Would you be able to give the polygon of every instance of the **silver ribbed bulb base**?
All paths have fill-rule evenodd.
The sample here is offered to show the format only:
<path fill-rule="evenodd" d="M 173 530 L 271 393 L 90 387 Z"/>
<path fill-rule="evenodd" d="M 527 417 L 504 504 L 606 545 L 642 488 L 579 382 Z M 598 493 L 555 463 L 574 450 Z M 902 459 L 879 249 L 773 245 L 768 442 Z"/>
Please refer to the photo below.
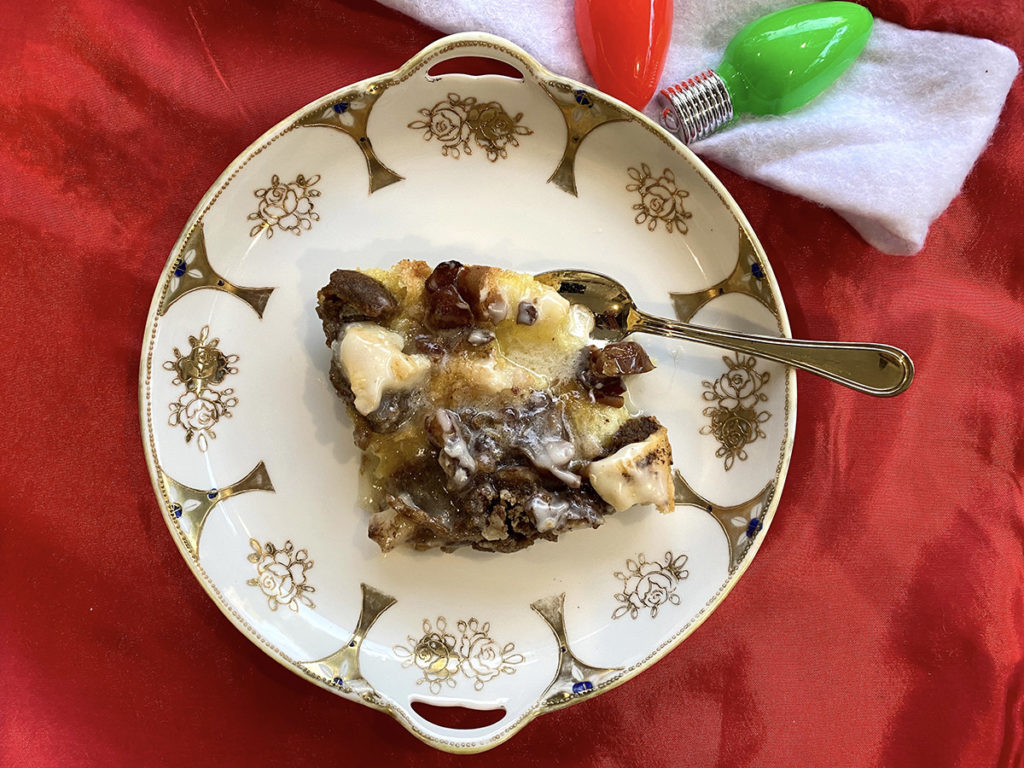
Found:
<path fill-rule="evenodd" d="M 706 137 L 733 119 L 733 109 L 730 96 L 724 82 L 718 74 L 710 69 L 662 90 L 660 95 L 665 107 L 662 112 L 661 123 L 669 131 L 688 144 Z"/>

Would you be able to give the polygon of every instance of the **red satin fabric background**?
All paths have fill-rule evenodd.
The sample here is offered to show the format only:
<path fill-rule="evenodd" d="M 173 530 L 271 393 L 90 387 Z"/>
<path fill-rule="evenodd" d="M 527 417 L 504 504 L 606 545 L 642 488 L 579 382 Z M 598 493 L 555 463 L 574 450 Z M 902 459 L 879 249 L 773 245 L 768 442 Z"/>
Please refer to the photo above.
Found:
<path fill-rule="evenodd" d="M 693 636 L 639 678 L 588 702 L 539 718 L 506 744 L 481 756 L 456 757 L 428 749 L 386 716 L 334 697 L 281 667 L 234 629 L 192 577 L 165 528 L 145 467 L 137 417 L 138 360 L 149 302 L 168 253 L 193 207 L 224 167 L 263 131 L 312 99 L 352 81 L 393 69 L 439 34 L 371 3 L 318 0 L 196 0 L 189 5 L 157 0 L 5 3 L 0 11 L 0 717 L 0 766 L 468 765 L 509 766 L 1024 766 L 1024 233 L 1024 90 L 1018 77 L 991 144 L 918 255 L 903 258 L 875 252 L 832 212 L 717 169 L 757 231 L 778 275 L 796 336 L 887 341 L 908 349 L 917 363 L 918 377 L 908 394 L 882 402 L 800 374 L 797 440 L 781 506 L 754 564 L 725 602 Z M 876 0 L 868 4 L 876 16 L 909 26 L 989 37 L 1024 53 L 1024 10 L 1018 0 L 968 4 L 944 0 Z"/>

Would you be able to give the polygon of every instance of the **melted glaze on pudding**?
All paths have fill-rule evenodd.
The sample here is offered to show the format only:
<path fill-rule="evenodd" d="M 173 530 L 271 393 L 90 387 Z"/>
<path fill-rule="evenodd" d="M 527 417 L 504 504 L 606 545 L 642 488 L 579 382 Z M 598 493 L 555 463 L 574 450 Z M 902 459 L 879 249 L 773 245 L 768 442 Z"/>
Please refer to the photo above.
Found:
<path fill-rule="evenodd" d="M 493 552 L 510 552 L 581 526 L 598 527 L 607 515 L 647 503 L 666 513 L 673 508 L 671 453 L 666 430 L 651 416 L 631 416 L 625 407 L 625 377 L 645 373 L 654 367 L 643 348 L 631 341 L 591 346 L 592 314 L 529 276 L 496 268 L 444 262 L 432 270 L 425 262 L 405 260 L 388 270 L 336 270 L 318 296 L 317 308 L 331 352 L 330 381 L 347 404 L 369 487 L 369 536 L 386 552 L 403 543 L 422 549 L 439 547 L 447 552 L 465 546 Z"/>

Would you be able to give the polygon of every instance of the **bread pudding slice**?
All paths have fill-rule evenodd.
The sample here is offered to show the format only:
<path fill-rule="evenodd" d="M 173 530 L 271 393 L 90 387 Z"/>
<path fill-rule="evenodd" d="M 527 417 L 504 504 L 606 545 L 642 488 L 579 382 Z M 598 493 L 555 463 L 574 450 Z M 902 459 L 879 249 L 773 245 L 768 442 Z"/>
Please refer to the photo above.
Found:
<path fill-rule="evenodd" d="M 592 346 L 593 315 L 527 275 L 491 267 L 445 262 L 432 269 L 425 262 L 405 260 L 388 270 L 336 270 L 318 294 L 317 310 L 331 351 L 329 380 L 347 405 L 368 486 L 369 536 L 386 552 L 401 544 L 450 551 L 466 546 L 485 551 L 511 552 L 579 527 L 598 527 L 607 515 L 646 503 L 665 513 L 674 508 L 670 449 L 665 428 L 652 416 L 633 416 L 626 410 L 624 377 L 645 373 L 654 367 L 643 348 L 631 341 Z"/>

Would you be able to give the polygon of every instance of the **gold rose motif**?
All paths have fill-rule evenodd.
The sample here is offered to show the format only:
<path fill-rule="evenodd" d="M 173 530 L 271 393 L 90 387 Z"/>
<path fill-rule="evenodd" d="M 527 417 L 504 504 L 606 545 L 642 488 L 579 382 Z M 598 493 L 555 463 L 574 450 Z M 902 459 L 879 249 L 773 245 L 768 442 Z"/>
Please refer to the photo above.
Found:
<path fill-rule="evenodd" d="M 313 187 L 321 180 L 319 174 L 307 179 L 303 174 L 299 174 L 294 181 L 282 183 L 278 175 L 273 174 L 270 187 L 255 190 L 254 194 L 259 200 L 257 210 L 249 214 L 247 218 L 257 222 L 249 232 L 253 238 L 265 230 L 269 239 L 273 236 L 275 228 L 281 231 L 287 231 L 297 236 L 301 235 L 302 231 L 311 229 L 313 221 L 318 221 L 320 217 L 314 210 L 314 198 L 319 197 L 322 193 Z"/>
<path fill-rule="evenodd" d="M 656 618 L 661 607 L 668 605 L 680 605 L 680 598 L 676 592 L 680 581 L 688 577 L 689 573 L 683 568 L 688 558 L 684 553 L 676 556 L 670 551 L 665 553 L 664 562 L 648 562 L 644 554 L 639 554 L 635 560 L 627 559 L 625 572 L 617 572 L 613 575 L 623 582 L 623 591 L 613 596 L 621 604 L 612 612 L 612 619 L 620 618 L 628 613 L 632 619 L 637 619 L 641 611 L 649 609 L 651 619 Z"/>
<path fill-rule="evenodd" d="M 433 624 L 426 618 L 422 624 L 423 635 L 418 639 L 408 636 L 410 646 L 396 645 L 393 649 L 397 657 L 402 659 L 402 666 L 407 668 L 415 665 L 422 674 L 416 684 L 427 684 L 433 694 L 438 694 L 444 686 L 455 688 L 459 674 L 472 681 L 475 690 L 481 690 L 486 683 L 502 674 L 514 674 L 515 666 L 525 660 L 521 654 L 515 653 L 514 643 L 499 644 L 491 638 L 489 621 L 482 624 L 475 618 L 456 621 L 457 635 L 448 631 L 448 623 L 446 617 L 439 617 Z"/>
<path fill-rule="evenodd" d="M 423 130 L 425 140 L 437 139 L 442 144 L 441 155 L 458 159 L 462 154 L 472 155 L 471 140 L 486 153 L 489 160 L 494 163 L 499 158 L 507 158 L 509 146 L 519 147 L 517 136 L 529 135 L 534 132 L 527 127 L 519 124 L 523 113 L 511 117 L 498 102 L 479 103 L 475 97 L 462 98 L 458 94 L 450 93 L 446 100 L 437 103 L 431 108 L 423 108 L 418 111 L 425 119 L 408 123 L 409 128 Z"/>
<path fill-rule="evenodd" d="M 727 471 L 731 469 L 737 459 L 741 461 L 748 459 L 746 447 L 758 439 L 767 437 L 760 425 L 771 418 L 770 411 L 759 411 L 757 405 L 768 400 L 768 396 L 761 391 L 770 378 L 770 372 L 759 372 L 755 369 L 756 359 L 735 353 L 735 358 L 722 356 L 728 370 L 714 381 L 703 380 L 704 391 L 702 395 L 705 400 L 716 404 L 703 409 L 703 415 L 709 417 L 710 423 L 701 427 L 699 433 L 705 435 L 713 435 L 720 444 L 715 457 L 724 458 L 724 466 Z"/>
<path fill-rule="evenodd" d="M 170 404 L 169 424 L 173 427 L 181 426 L 184 430 L 186 443 L 196 440 L 197 447 L 205 453 L 208 449 L 210 440 L 215 438 L 214 426 L 223 418 L 231 417 L 231 409 L 238 404 L 233 388 L 217 389 L 227 375 L 237 373 L 237 369 L 233 364 L 239 360 L 238 355 L 226 355 L 218 348 L 219 338 L 209 339 L 209 326 L 203 326 L 198 337 L 189 335 L 190 351 L 183 355 L 177 347 L 173 348 L 174 359 L 163 362 L 163 369 L 175 372 L 172 385 L 184 385 L 186 391 Z"/>
<path fill-rule="evenodd" d="M 456 687 L 455 675 L 459 672 L 460 659 L 456 650 L 456 638 L 447 631 L 447 620 L 443 617 L 439 617 L 436 622 L 436 629 L 427 618 L 422 621 L 423 635 L 417 640 L 410 636 L 411 650 L 403 646 L 395 646 L 394 650 L 397 656 L 404 659 L 402 663 L 403 667 L 416 666 L 423 675 L 416 684 L 427 683 L 432 693 L 438 694 L 443 686 Z"/>
<path fill-rule="evenodd" d="M 462 659 L 460 669 L 465 677 L 472 679 L 475 690 L 481 690 L 485 683 L 502 674 L 515 674 L 515 665 L 525 660 L 522 655 L 514 652 L 515 646 L 511 642 L 501 646 L 489 636 L 490 625 L 488 621 L 481 625 L 477 619 L 473 618 L 466 621 L 457 621 L 457 628 L 461 635 L 459 647 L 459 652 Z"/>
<path fill-rule="evenodd" d="M 247 557 L 248 561 L 256 564 L 258 577 L 246 580 L 247 585 L 259 588 L 267 599 L 269 607 L 275 612 L 279 606 L 285 606 L 297 613 L 300 603 L 312 608 L 316 606 L 307 594 L 317 590 L 306 583 L 306 572 L 314 566 L 313 561 L 308 559 L 308 553 L 306 549 L 295 550 L 293 543 L 289 540 L 280 548 L 269 542 L 262 545 L 255 539 L 250 539 L 250 545 L 253 550 Z"/>
<path fill-rule="evenodd" d="M 685 235 L 688 231 L 687 221 L 693 214 L 684 208 L 684 199 L 689 196 L 689 192 L 678 187 L 671 169 L 665 168 L 660 176 L 655 177 L 650 167 L 644 162 L 639 169 L 629 167 L 628 174 L 634 181 L 626 186 L 627 191 L 639 193 L 640 201 L 631 207 L 637 211 L 634 221 L 639 225 L 646 224 L 649 231 L 654 231 L 660 221 L 669 233 L 676 231 Z"/>

